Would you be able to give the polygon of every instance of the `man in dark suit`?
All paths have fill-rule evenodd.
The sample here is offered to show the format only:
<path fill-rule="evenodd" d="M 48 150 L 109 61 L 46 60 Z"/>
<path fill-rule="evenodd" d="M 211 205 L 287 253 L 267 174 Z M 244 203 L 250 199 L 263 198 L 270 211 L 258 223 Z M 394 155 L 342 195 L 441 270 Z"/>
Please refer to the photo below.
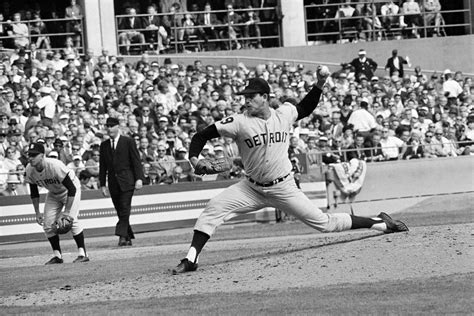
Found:
<path fill-rule="evenodd" d="M 208 2 L 204 7 L 204 13 L 199 14 L 197 23 L 200 27 L 199 32 L 203 38 L 208 49 L 210 45 L 208 43 L 209 38 L 214 39 L 219 39 L 219 34 L 218 36 L 219 29 L 215 26 L 221 24 L 216 15 L 216 14 L 211 12 L 211 6 Z"/>
<path fill-rule="evenodd" d="M 166 48 L 165 45 L 167 41 L 168 37 L 168 33 L 164 27 L 164 24 L 161 17 L 157 13 L 154 5 L 150 5 L 147 9 L 148 16 L 144 19 L 145 26 L 147 30 L 145 32 L 145 36 L 146 42 L 151 44 L 155 46 L 158 53 Z"/>
<path fill-rule="evenodd" d="M 356 80 L 359 82 L 364 75 L 369 81 L 374 75 L 374 71 L 375 72 L 377 68 L 377 64 L 373 59 L 366 57 L 366 52 L 364 49 L 360 49 L 358 55 L 360 57 L 353 59 L 350 63 L 350 65 L 354 68 Z"/>
<path fill-rule="evenodd" d="M 100 164 L 99 177 L 100 187 L 103 195 L 107 197 L 106 176 L 108 181 L 108 186 L 111 198 L 118 215 L 119 220 L 116 226 L 115 235 L 119 236 L 119 246 L 131 246 L 134 235 L 131 227 L 129 221 L 131 210 L 131 201 L 135 190 L 138 190 L 142 188 L 143 171 L 138 152 L 134 139 L 119 134 L 119 121 L 115 118 L 107 118 L 106 125 L 109 139 L 101 143 L 100 148 Z"/>
<path fill-rule="evenodd" d="M 122 19 L 119 24 L 119 30 L 124 32 L 119 33 L 119 44 L 123 47 L 125 47 L 125 53 L 127 54 L 129 53 L 131 44 L 134 43 L 145 44 L 145 38 L 143 33 L 139 31 L 145 28 L 145 23 L 141 17 L 136 16 L 136 9 L 130 8 L 128 12 L 129 16 Z M 139 50 L 141 51 L 141 47 Z"/>
<path fill-rule="evenodd" d="M 385 67 L 386 70 L 389 71 L 390 77 L 391 75 L 392 77 L 396 70 L 398 73 L 398 77 L 403 78 L 404 74 L 404 66 L 402 65 L 407 64 L 409 68 L 410 67 L 411 67 L 408 56 L 405 59 L 399 56 L 398 55 L 398 51 L 399 50 L 395 49 L 392 52 L 392 57 L 388 58 L 387 63 Z"/>

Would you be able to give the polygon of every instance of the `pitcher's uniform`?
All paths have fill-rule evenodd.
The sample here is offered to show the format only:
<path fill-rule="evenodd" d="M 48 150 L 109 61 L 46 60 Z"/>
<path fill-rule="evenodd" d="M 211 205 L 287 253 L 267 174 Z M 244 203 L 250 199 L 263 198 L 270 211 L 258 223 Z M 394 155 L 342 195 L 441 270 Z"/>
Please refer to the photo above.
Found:
<path fill-rule="evenodd" d="M 62 183 L 66 176 L 69 175 L 69 177 L 76 188 L 76 191 L 69 215 L 74 218 L 72 232 L 74 236 L 80 234 L 83 230 L 77 219 L 79 211 L 79 205 L 81 198 L 81 185 L 73 170 L 70 169 L 58 159 L 44 157 L 44 169 L 40 172 L 30 165 L 27 166 L 25 180 L 27 183 L 34 184 L 40 187 L 45 187 L 48 191 L 46 197 L 44 209 L 44 221 L 43 228 L 48 239 L 56 234 L 52 231 L 52 225 L 59 216 L 66 203 L 68 190 Z"/>
<path fill-rule="evenodd" d="M 291 172 L 292 166 L 287 154 L 289 145 L 290 133 L 290 128 L 297 119 L 298 115 L 296 107 L 289 103 L 285 103 L 277 109 L 271 109 L 271 116 L 266 120 L 243 113 L 230 116 L 215 124 L 219 135 L 234 139 L 241 155 L 247 178 L 231 186 L 215 197 L 211 199 L 196 223 L 194 229 L 205 233 L 211 236 L 219 225 L 240 214 L 258 210 L 267 206 L 272 206 L 296 217 L 308 225 L 323 232 L 350 230 L 352 222 L 349 214 L 326 214 L 316 207 L 296 185 Z"/>

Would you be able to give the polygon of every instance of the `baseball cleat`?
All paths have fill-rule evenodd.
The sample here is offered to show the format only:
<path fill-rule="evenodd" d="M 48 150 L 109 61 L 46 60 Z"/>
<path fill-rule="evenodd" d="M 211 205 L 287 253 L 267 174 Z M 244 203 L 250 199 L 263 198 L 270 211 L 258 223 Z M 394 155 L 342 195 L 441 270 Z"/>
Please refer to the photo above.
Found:
<path fill-rule="evenodd" d="M 74 263 L 76 263 L 87 262 L 91 260 L 86 256 L 83 256 L 81 255 L 77 257 L 73 262 Z"/>
<path fill-rule="evenodd" d="M 63 263 L 63 259 L 60 258 L 56 256 L 52 258 L 47 262 L 46 261 L 45 265 L 56 264 L 61 264 Z"/>
<path fill-rule="evenodd" d="M 383 212 L 382 212 L 377 216 L 380 218 L 384 221 L 387 227 L 387 230 L 383 232 L 387 234 L 391 233 L 409 231 L 408 226 L 407 228 L 406 224 L 401 221 L 392 219 L 389 215 Z"/>
<path fill-rule="evenodd" d="M 182 259 L 180 263 L 176 268 L 172 270 L 172 274 L 175 275 L 187 272 L 196 271 L 198 267 L 198 264 L 192 262 L 185 258 L 186 259 Z"/>

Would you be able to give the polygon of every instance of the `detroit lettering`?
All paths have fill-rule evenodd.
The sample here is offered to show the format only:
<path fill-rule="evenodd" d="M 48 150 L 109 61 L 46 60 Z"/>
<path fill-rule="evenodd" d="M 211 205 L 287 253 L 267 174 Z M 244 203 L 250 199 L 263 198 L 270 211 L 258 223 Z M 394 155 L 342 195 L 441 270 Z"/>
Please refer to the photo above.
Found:
<path fill-rule="evenodd" d="M 44 186 L 52 184 L 60 184 L 61 182 L 56 178 L 49 178 L 51 179 L 37 180 L 36 183 L 39 186 L 45 187 Z"/>
<path fill-rule="evenodd" d="M 249 148 L 251 148 L 267 144 L 268 143 L 270 144 L 275 143 L 286 142 L 288 137 L 287 138 L 288 134 L 287 132 L 271 132 L 273 133 L 265 134 L 267 133 L 258 134 L 250 138 L 245 139 L 244 141 L 248 147 Z"/>

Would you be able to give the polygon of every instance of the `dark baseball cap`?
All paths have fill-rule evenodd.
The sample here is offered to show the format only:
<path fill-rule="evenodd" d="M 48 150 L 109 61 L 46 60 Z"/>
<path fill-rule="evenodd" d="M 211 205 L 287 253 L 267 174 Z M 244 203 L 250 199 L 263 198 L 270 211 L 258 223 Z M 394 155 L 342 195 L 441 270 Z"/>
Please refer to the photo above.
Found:
<path fill-rule="evenodd" d="M 106 126 L 114 126 L 119 125 L 119 121 L 118 119 L 113 117 L 108 117 L 110 118 L 107 118 L 106 122 Z"/>
<path fill-rule="evenodd" d="M 28 153 L 29 155 L 44 154 L 45 152 L 45 150 L 43 144 L 39 143 L 33 143 L 29 145 L 28 149 Z"/>
<path fill-rule="evenodd" d="M 239 94 L 237 95 L 256 94 L 254 93 L 269 94 L 270 92 L 270 87 L 267 82 L 267 81 L 261 78 L 253 78 L 249 80 L 248 84 L 244 90 L 236 94 Z"/>

